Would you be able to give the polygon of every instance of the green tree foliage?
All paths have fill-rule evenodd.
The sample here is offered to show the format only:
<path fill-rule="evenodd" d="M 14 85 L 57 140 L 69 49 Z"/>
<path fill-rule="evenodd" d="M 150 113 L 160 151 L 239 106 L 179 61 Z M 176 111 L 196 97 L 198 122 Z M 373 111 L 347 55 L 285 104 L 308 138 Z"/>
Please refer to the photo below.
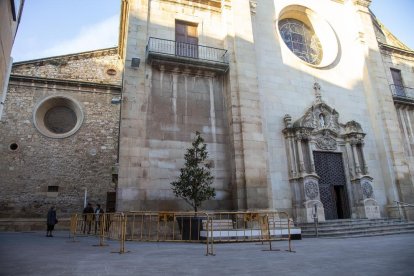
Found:
<path fill-rule="evenodd" d="M 216 197 L 215 189 L 211 186 L 213 182 L 213 177 L 210 171 L 210 165 L 205 162 L 208 157 L 208 153 L 204 141 L 199 132 L 196 132 L 196 136 L 190 148 L 188 148 L 185 154 L 185 166 L 180 169 L 180 175 L 177 181 L 171 183 L 174 195 L 183 199 L 193 207 L 195 212 L 202 203 L 203 201 Z"/>

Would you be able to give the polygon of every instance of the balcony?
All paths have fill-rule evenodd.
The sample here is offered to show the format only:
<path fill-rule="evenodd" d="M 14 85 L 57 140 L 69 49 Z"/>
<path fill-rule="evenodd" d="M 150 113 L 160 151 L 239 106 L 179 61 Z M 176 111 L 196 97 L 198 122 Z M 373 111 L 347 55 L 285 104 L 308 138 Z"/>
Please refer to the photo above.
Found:
<path fill-rule="evenodd" d="M 150 37 L 146 49 L 146 59 L 149 64 L 171 65 L 172 66 L 183 65 L 190 68 L 210 70 L 220 72 L 226 72 L 229 67 L 228 55 L 227 50 L 199 45 L 186 43 L 163 39 Z"/>
<path fill-rule="evenodd" d="M 391 84 L 390 87 L 393 97 L 393 99 L 395 103 L 406 104 L 414 105 L 414 88 L 406 87 L 393 84 Z"/>

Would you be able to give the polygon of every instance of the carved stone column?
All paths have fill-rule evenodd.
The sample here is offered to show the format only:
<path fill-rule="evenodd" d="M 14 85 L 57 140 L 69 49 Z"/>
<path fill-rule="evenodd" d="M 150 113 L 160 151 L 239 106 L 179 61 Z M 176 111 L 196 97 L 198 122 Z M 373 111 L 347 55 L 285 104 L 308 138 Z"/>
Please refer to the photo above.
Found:
<path fill-rule="evenodd" d="M 309 142 L 308 145 L 309 145 L 308 149 L 309 149 L 310 167 L 310 172 L 311 174 L 315 174 L 315 164 L 313 154 L 313 148 L 312 143 Z"/>
<path fill-rule="evenodd" d="M 305 173 L 305 167 L 303 155 L 302 142 L 302 136 L 296 136 L 296 140 L 298 152 L 299 164 L 299 172 L 302 176 L 303 173 Z"/>
<path fill-rule="evenodd" d="M 359 160 L 358 153 L 356 148 L 357 144 L 357 141 L 353 139 L 350 142 L 354 158 L 354 164 L 356 175 L 356 176 L 358 179 L 361 175 L 361 170 Z"/>
<path fill-rule="evenodd" d="M 364 170 L 363 170 L 365 175 L 368 175 L 369 174 L 368 163 L 367 165 L 364 151 L 364 142 L 359 143 L 361 144 L 361 156 L 362 160 L 361 160 L 363 164 Z"/>

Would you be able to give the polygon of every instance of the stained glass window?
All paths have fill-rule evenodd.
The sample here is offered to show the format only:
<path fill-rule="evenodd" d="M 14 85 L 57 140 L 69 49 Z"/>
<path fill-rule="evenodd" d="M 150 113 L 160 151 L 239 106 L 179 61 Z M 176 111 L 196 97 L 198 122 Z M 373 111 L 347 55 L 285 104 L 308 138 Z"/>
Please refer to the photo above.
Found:
<path fill-rule="evenodd" d="M 316 35 L 314 31 L 302 22 L 298 20 L 289 18 L 279 21 L 279 29 L 281 36 L 285 43 L 292 52 L 301 59 L 308 63 L 316 65 L 320 64 L 322 57 L 323 51 L 319 39 Z"/>

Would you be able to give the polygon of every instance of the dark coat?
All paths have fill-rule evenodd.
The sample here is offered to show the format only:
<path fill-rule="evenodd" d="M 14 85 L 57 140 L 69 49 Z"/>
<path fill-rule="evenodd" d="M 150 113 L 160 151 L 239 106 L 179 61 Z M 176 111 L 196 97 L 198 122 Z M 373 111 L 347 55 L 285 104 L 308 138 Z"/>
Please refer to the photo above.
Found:
<path fill-rule="evenodd" d="M 84 208 L 83 213 L 84 214 L 90 213 L 94 213 L 94 209 L 89 205 L 88 206 Z"/>
<path fill-rule="evenodd" d="M 84 220 L 86 220 L 88 222 L 92 222 L 93 218 L 94 209 L 88 204 L 88 206 L 84 208 L 83 212 L 84 216 Z"/>
<path fill-rule="evenodd" d="M 47 224 L 49 225 L 53 225 L 57 224 L 58 221 L 56 217 L 56 212 L 53 208 L 49 209 L 47 216 Z"/>

